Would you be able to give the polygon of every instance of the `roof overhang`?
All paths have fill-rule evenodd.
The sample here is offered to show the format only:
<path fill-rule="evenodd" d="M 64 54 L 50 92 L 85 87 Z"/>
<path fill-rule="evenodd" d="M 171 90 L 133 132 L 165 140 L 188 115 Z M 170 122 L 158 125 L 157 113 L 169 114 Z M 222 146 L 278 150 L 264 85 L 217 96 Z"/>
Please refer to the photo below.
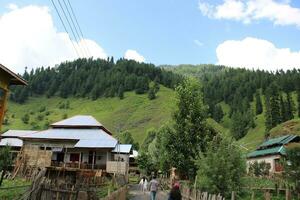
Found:
<path fill-rule="evenodd" d="M 9 77 L 10 75 L 9 81 L 9 85 L 28 85 L 28 83 L 21 77 L 10 70 L 1 64 L 0 65 L 0 70 L 4 71 Z"/>

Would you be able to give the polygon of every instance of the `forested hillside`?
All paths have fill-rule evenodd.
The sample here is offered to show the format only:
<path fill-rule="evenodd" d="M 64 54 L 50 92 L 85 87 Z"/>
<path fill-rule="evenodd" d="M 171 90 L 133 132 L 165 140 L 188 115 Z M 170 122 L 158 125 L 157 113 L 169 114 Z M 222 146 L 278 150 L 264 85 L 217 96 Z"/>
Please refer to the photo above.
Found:
<path fill-rule="evenodd" d="M 11 98 L 14 102 L 23 103 L 31 96 L 40 95 L 46 95 L 47 97 L 58 96 L 63 98 L 72 97 L 87 97 L 94 100 L 100 97 L 113 97 L 118 96 L 121 100 L 125 91 L 134 91 L 138 94 L 150 93 L 157 92 L 159 83 L 168 88 L 173 88 L 181 80 L 180 76 L 156 67 L 152 64 L 141 63 L 130 60 L 120 59 L 114 62 L 113 58 L 108 58 L 107 60 L 97 59 L 76 59 L 75 61 L 62 63 L 53 68 L 48 67 L 46 68 L 43 67 L 35 69 L 30 72 L 25 71 L 23 78 L 29 82 L 29 87 L 17 87 L 12 89 Z M 153 81 L 155 83 L 152 89 L 149 87 L 149 83 Z"/>
<path fill-rule="evenodd" d="M 209 65 L 181 65 L 179 66 L 163 66 L 168 70 L 188 76 L 193 76 L 199 78 L 202 83 L 205 101 L 209 106 L 209 112 L 211 117 L 228 129 L 236 139 L 240 139 L 246 136 L 247 133 L 251 133 L 257 131 L 265 133 L 265 137 L 269 136 L 269 130 L 286 121 L 299 117 L 300 109 L 300 70 L 270 72 L 257 70 L 236 69 L 223 66 Z"/>
<path fill-rule="evenodd" d="M 281 123 L 292 121 L 293 126 L 298 127 L 300 108 L 300 70 L 271 72 L 229 68 L 224 66 L 208 65 L 196 65 L 165 66 L 157 67 L 151 64 L 141 63 L 130 60 L 121 59 L 115 62 L 110 58 L 106 60 L 79 59 L 73 62 L 62 63 L 54 68 L 39 68 L 33 71 L 24 73 L 24 78 L 29 81 L 29 87 L 12 87 L 11 100 L 4 128 L 39 129 L 44 129 L 52 122 L 77 114 L 92 114 L 116 133 L 128 130 L 132 132 L 135 139 L 141 143 L 146 136 L 148 128 L 159 128 L 163 123 L 171 120 L 172 111 L 175 105 L 175 98 L 173 88 L 182 81 L 183 76 L 193 76 L 200 80 L 202 87 L 205 102 L 208 106 L 209 124 L 218 130 L 234 137 L 244 146 L 251 149 L 261 142 L 265 137 L 279 135 L 286 126 Z M 276 135 L 273 131 L 277 128 Z"/>

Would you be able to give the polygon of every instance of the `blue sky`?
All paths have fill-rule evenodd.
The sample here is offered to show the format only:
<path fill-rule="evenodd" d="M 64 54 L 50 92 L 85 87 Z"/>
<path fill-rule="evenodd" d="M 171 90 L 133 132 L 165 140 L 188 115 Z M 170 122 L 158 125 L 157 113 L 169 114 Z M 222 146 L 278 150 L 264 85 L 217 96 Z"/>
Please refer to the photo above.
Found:
<path fill-rule="evenodd" d="M 206 0 L 153 0 L 149 1 L 141 0 L 70 0 L 77 16 L 85 37 L 99 45 L 104 56 L 123 57 L 128 49 L 132 50 L 144 58 L 144 60 L 158 65 L 163 64 L 186 64 L 217 63 L 240 67 L 273 69 L 282 68 L 300 67 L 300 22 L 297 18 L 300 14 L 300 1 L 274 0 L 242 0 L 220 0 L 216 1 Z M 28 6 L 49 7 L 48 11 L 53 21 L 53 27 L 58 32 L 65 32 L 50 0 L 25 0 L 21 1 L 1 0 L 0 5 L 0 16 Z M 21 71 L 22 66 L 35 67 L 39 65 L 50 65 L 61 60 L 47 58 L 43 64 L 44 55 L 37 55 L 40 53 L 49 54 L 51 47 L 47 53 L 46 43 L 39 52 L 38 47 L 26 47 L 26 58 L 30 48 L 37 57 L 41 57 L 39 62 L 34 62 L 24 58 L 19 62 L 11 62 L 5 58 L 14 56 L 2 54 L 0 48 L 0 64 L 4 60 L 8 65 L 17 66 L 16 70 Z M 35 23 L 35 19 L 40 17 L 34 16 L 31 21 L 29 27 Z M 17 26 L 22 21 L 15 22 L 10 26 Z M 259 55 L 255 55 L 257 49 L 262 49 Z M 235 57 L 244 59 L 234 62 Z M 255 7 L 253 12 L 250 8 L 250 4 Z M 2 38 L 11 36 L 10 34 L 5 34 Z M 17 59 L 24 55 L 16 55 Z M 25 48 L 22 45 L 15 48 Z M 10 51 L 17 52 L 14 48 Z M 23 37 L 21 42 L 27 39 Z M 249 57 L 244 54 L 253 55 Z"/>

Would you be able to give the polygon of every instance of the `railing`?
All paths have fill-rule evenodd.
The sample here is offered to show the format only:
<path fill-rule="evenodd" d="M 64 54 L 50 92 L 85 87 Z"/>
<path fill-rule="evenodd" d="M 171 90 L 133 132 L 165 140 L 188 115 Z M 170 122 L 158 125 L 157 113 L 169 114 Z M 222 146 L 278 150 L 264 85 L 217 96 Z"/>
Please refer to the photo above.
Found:
<path fill-rule="evenodd" d="M 60 167 L 76 169 L 96 169 L 94 170 L 101 169 L 105 169 L 106 166 L 102 164 L 93 164 L 95 165 L 86 163 L 72 162 L 62 162 L 52 161 L 51 164 L 52 167 Z"/>

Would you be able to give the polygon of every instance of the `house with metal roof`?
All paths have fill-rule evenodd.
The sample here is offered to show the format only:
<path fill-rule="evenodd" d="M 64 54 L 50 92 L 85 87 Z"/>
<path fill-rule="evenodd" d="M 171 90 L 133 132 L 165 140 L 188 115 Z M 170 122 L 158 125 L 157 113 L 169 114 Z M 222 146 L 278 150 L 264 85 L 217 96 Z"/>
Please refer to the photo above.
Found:
<path fill-rule="evenodd" d="M 261 163 L 259 162 L 264 162 L 268 164 L 270 168 L 270 173 L 275 173 L 282 172 L 283 168 L 280 162 L 281 158 L 286 155 L 286 148 L 288 144 L 295 143 L 300 143 L 300 137 L 295 135 L 287 135 L 279 137 L 270 139 L 261 144 L 255 151 L 251 152 L 247 155 L 247 162 L 248 168 L 252 163 L 256 162 Z"/>
<path fill-rule="evenodd" d="M 64 169 L 76 171 L 85 170 L 103 170 L 109 173 L 126 173 L 128 170 L 128 164 L 125 160 L 116 162 L 114 155 L 124 153 L 129 155 L 131 150 L 131 145 L 118 145 L 118 140 L 113 137 L 110 131 L 106 128 L 92 116 L 82 115 L 78 115 L 52 124 L 51 124 L 49 129 L 40 131 L 21 131 L 11 130 L 5 133 L 4 134 L 0 144 L 10 144 L 23 146 L 22 147 L 21 155 L 18 157 L 26 160 L 20 164 L 25 163 L 29 166 L 34 167 L 45 167 L 49 169 Z"/>

